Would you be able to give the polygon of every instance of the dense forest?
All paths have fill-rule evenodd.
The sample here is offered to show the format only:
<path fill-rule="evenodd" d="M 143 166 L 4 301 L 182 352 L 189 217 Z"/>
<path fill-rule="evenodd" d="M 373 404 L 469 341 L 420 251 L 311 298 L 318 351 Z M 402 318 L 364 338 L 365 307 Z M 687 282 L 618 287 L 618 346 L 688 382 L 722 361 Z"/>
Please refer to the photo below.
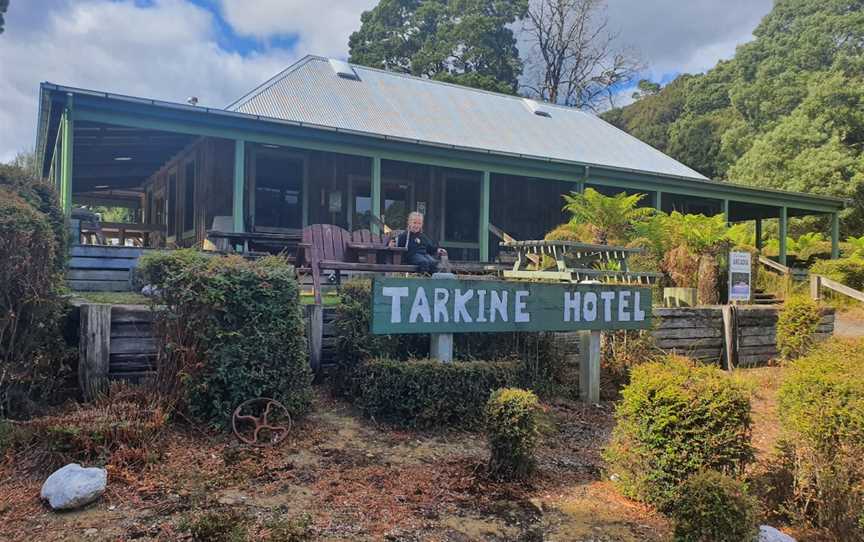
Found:
<path fill-rule="evenodd" d="M 700 75 L 681 75 L 658 92 L 642 93 L 632 105 L 604 112 L 603 118 L 711 178 L 763 187 L 838 196 L 852 199 L 852 204 L 843 216 L 843 233 L 860 235 L 864 230 L 864 0 L 779 0 L 754 32 L 755 40 L 739 46 L 733 58 Z"/>

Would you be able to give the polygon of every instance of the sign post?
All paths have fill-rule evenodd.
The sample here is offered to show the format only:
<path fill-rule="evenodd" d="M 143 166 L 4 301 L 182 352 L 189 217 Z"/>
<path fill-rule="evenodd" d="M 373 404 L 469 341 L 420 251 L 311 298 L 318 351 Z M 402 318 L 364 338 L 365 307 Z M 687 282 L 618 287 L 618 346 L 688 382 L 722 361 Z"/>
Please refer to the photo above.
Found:
<path fill-rule="evenodd" d="M 373 282 L 371 333 L 376 334 L 428 334 L 432 336 L 431 355 L 447 363 L 452 360 L 452 333 L 574 331 L 587 331 L 580 344 L 583 361 L 580 372 L 580 394 L 585 401 L 599 403 L 600 333 L 605 330 L 650 328 L 651 321 L 651 289 L 639 286 L 598 284 L 563 284 L 477 280 L 463 280 L 437 275 L 430 278 L 398 278 L 376 277 Z"/>

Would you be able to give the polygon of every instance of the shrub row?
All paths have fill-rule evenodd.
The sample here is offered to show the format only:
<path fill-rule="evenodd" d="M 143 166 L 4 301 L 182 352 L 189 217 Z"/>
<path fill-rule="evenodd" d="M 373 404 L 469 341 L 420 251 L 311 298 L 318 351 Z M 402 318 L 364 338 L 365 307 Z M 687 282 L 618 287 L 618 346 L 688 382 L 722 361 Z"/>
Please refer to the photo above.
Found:
<path fill-rule="evenodd" d="M 358 375 L 364 363 L 374 358 L 382 358 L 406 360 L 426 357 L 429 353 L 429 338 L 424 335 L 400 335 L 384 336 L 371 334 L 371 282 L 367 280 L 355 280 L 345 284 L 341 292 L 341 303 L 336 309 L 335 325 L 337 337 L 337 370 L 331 379 L 336 394 L 351 398 L 358 396 Z M 535 333 L 485 333 L 481 334 L 454 334 L 454 353 L 460 360 L 508 361 L 518 362 L 519 384 L 542 394 L 550 394 L 565 390 L 576 391 L 575 378 L 570 375 L 564 359 L 551 334 Z"/>
<path fill-rule="evenodd" d="M 811 273 L 822 275 L 839 282 L 845 285 L 858 290 L 864 290 L 864 257 L 858 256 L 832 260 L 830 259 L 821 260 L 811 267 Z"/>
<path fill-rule="evenodd" d="M 180 397 L 193 416 L 220 425 L 226 424 L 238 403 L 257 397 L 270 397 L 282 402 L 293 415 L 301 414 L 310 407 L 312 374 L 309 368 L 303 320 L 294 268 L 281 258 L 271 257 L 248 261 L 236 256 L 212 257 L 181 250 L 147 256 L 139 264 L 143 278 L 158 287 L 161 296 L 154 302 L 164 307 L 158 314 L 157 325 L 163 344 L 159 354 L 159 382 L 162 392 Z"/>
<path fill-rule="evenodd" d="M 493 390 L 509 386 L 516 380 L 517 364 L 504 362 L 470 362 L 458 361 L 445 364 L 436 360 L 415 360 L 409 361 L 378 359 L 365 363 L 359 380 L 361 393 L 358 402 L 365 414 L 379 421 L 409 427 L 426 428 L 436 426 L 455 426 L 467 428 L 477 428 L 482 421 L 485 404 Z"/>
<path fill-rule="evenodd" d="M 792 507 L 800 516 L 817 527 L 829 530 L 839 540 L 864 541 L 864 340 L 853 341 L 830 341 L 791 364 L 788 375 L 779 392 L 778 403 L 782 426 L 789 436 L 787 445 L 792 455 L 791 465 L 795 488 Z"/>

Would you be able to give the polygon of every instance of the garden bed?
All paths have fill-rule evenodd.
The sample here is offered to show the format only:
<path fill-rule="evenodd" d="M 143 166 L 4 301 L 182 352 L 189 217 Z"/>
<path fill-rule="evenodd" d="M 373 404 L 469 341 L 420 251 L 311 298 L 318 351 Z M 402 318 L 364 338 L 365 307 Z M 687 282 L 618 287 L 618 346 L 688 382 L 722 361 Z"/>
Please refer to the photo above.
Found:
<path fill-rule="evenodd" d="M 481 434 L 448 431 L 428 433 L 384 429 L 364 420 L 347 405 L 318 394 L 312 414 L 295 427 L 289 439 L 280 448 L 259 450 L 238 447 L 229 437 L 210 437 L 193 428 L 167 430 L 163 458 L 137 471 L 109 465 L 109 491 L 100 502 L 80 512 L 54 514 L 39 504 L 38 493 L 43 473 L 22 473 L 18 468 L 24 458 L 8 458 L 0 469 L 6 490 L 0 497 L 0 520 L 9 539 L 72 540 L 115 540 L 119 539 L 164 540 L 188 539 L 181 528 L 205 510 L 236 511 L 249 521 L 249 532 L 266 538 L 265 523 L 274 518 L 292 518 L 310 514 L 309 540 L 486 540 L 597 539 L 626 542 L 668 540 L 670 530 L 666 520 L 648 508 L 618 496 L 607 482 L 602 482 L 600 451 L 613 425 L 610 403 L 597 408 L 564 403 L 548 408 L 546 428 L 538 454 L 538 473 L 529 484 L 491 482 L 483 474 L 488 452 Z"/>

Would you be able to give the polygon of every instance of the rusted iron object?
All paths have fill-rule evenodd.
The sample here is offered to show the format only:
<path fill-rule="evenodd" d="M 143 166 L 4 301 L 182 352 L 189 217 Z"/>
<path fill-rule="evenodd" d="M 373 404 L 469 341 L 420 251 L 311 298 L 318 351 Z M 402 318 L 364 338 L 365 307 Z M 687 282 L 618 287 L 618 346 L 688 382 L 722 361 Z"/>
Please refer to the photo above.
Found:
<path fill-rule="evenodd" d="M 290 432 L 292 424 L 290 415 L 286 407 L 281 403 L 271 398 L 261 398 L 246 400 L 235 409 L 232 419 L 233 432 L 241 442 L 254 446 L 272 446 L 278 444 L 284 440 Z"/>

